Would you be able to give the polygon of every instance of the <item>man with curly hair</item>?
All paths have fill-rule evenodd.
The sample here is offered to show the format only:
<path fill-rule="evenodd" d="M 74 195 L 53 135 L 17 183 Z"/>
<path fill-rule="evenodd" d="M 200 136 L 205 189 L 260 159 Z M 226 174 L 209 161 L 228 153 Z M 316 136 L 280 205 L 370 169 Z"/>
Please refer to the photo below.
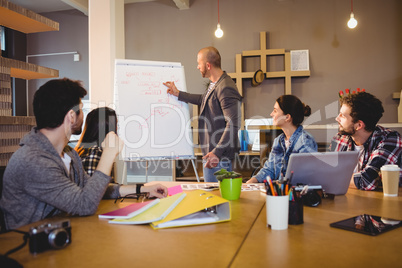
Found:
<path fill-rule="evenodd" d="M 381 179 L 379 176 L 380 169 L 383 165 L 392 164 L 401 166 L 402 139 L 399 133 L 383 127 L 377 124 L 383 114 L 384 110 L 381 101 L 370 93 L 364 92 L 358 92 L 358 93 L 345 96 L 341 100 L 341 105 L 340 112 L 336 119 L 339 124 L 339 132 L 332 140 L 330 148 L 331 151 L 359 151 L 359 160 L 351 180 L 351 187 L 356 187 L 363 190 L 375 190 L 381 183 Z"/>

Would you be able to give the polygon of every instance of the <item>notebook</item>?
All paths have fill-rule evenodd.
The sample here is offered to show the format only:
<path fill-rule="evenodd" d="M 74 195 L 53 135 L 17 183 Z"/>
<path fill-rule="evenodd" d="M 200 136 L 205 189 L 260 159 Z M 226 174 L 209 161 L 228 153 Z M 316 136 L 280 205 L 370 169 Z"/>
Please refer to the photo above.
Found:
<path fill-rule="evenodd" d="M 293 170 L 293 175 L 291 181 L 292 185 L 302 184 L 311 185 L 321 185 L 324 191 L 329 194 L 342 195 L 347 193 L 352 175 L 358 160 L 358 151 L 346 151 L 344 152 L 328 152 L 322 153 L 318 152 L 310 153 L 299 153 L 291 154 L 288 165 L 286 174 L 286 178 L 290 178 Z"/>
<path fill-rule="evenodd" d="M 99 218 L 113 218 L 126 219 L 131 218 L 143 212 L 152 207 L 160 202 L 160 199 L 155 199 L 155 200 L 138 203 L 134 203 L 127 206 L 107 213 L 101 214 L 100 213 Z"/>
<path fill-rule="evenodd" d="M 180 193 L 164 198 L 160 199 L 159 203 L 153 206 L 144 212 L 133 217 L 128 219 L 119 219 L 117 218 L 109 221 L 109 223 L 118 224 L 145 224 L 164 219 L 168 215 L 172 212 L 177 205 L 186 197 L 186 193 Z"/>

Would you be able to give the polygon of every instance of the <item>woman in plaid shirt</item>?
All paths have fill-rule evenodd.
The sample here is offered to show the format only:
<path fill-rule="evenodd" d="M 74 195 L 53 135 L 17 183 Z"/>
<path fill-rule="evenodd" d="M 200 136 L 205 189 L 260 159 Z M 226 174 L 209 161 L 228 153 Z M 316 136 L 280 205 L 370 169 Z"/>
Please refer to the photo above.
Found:
<path fill-rule="evenodd" d="M 107 107 L 100 107 L 102 108 L 97 108 L 88 113 L 82 135 L 75 148 L 75 149 L 82 159 L 82 163 L 85 170 L 90 176 L 94 173 L 101 158 L 102 152 L 102 143 L 106 136 L 110 131 L 117 133 L 117 117 L 115 111 Z M 150 197 L 167 197 L 167 188 L 161 184 L 157 184 L 149 186 L 143 186 L 143 184 L 137 185 L 122 185 L 118 187 L 120 196 L 124 196 L 136 193 L 149 193 Z M 105 196 L 108 196 L 108 190 L 117 187 L 108 187 Z M 110 175 L 112 179 L 110 180 L 114 182 L 113 173 L 113 169 Z"/>

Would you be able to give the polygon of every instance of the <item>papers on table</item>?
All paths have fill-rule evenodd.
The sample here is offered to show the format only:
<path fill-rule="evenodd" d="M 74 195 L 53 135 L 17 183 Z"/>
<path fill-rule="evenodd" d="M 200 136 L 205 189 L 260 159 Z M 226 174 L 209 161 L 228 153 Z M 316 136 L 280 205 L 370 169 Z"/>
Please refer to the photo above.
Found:
<path fill-rule="evenodd" d="M 183 190 L 206 190 L 204 191 L 218 190 L 219 188 L 219 183 L 202 183 L 200 184 L 182 184 L 181 186 Z M 256 191 L 265 190 L 264 184 L 260 183 L 243 183 L 242 186 L 242 191 Z"/>

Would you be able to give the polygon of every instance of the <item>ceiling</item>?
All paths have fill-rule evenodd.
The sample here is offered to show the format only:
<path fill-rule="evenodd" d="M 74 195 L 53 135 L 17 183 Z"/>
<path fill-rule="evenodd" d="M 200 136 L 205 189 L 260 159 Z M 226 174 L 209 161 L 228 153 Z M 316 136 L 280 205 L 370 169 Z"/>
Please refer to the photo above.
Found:
<path fill-rule="evenodd" d="M 41 13 L 58 11 L 76 9 L 82 12 L 87 15 L 88 13 L 88 0 L 7 0 L 10 2 L 18 5 L 22 7 L 30 10 L 36 13 Z M 172 2 L 176 5 L 178 9 L 182 10 L 183 9 L 189 9 L 189 0 L 166 0 Z M 132 3 L 157 1 L 159 0 L 124 0 L 125 4 Z"/>

